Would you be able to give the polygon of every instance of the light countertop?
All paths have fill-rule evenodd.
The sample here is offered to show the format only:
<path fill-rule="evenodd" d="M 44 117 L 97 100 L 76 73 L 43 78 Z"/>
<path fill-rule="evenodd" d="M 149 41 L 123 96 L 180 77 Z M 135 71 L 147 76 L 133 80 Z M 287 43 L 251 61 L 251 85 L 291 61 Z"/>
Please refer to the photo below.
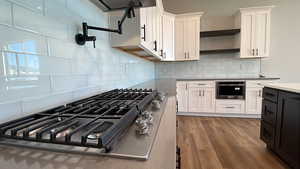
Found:
<path fill-rule="evenodd" d="M 277 89 L 291 92 L 300 94 L 300 83 L 268 83 L 264 84 L 261 84 L 266 87 L 273 88 Z"/>

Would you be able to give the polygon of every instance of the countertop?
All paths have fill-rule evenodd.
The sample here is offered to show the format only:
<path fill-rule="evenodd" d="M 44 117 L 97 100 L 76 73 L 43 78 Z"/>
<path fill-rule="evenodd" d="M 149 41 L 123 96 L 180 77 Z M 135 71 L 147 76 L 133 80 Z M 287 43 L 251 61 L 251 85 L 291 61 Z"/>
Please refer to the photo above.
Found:
<path fill-rule="evenodd" d="M 275 77 L 267 77 L 261 78 L 259 77 L 255 78 L 257 77 L 249 78 L 207 78 L 191 77 L 189 78 L 178 78 L 175 80 L 180 81 L 203 81 L 218 80 L 259 80 L 257 81 L 264 80 L 278 80 L 281 78 Z"/>
<path fill-rule="evenodd" d="M 158 131 L 149 159 L 146 161 L 140 161 L 97 156 L 79 154 L 61 153 L 41 150 L 24 148 L 12 147 L 0 145 L 0 161 L 1 169 L 96 169 L 100 168 L 111 169 L 174 169 L 176 165 L 176 101 L 175 97 L 176 91 L 176 85 L 175 80 L 163 79 L 165 80 L 153 80 L 131 87 L 134 88 L 148 88 L 157 89 L 158 91 L 167 92 L 168 94 L 167 98 L 168 98 L 165 110 Z"/>
<path fill-rule="evenodd" d="M 266 87 L 273 88 L 277 89 L 291 92 L 300 94 L 300 83 L 268 83 L 264 84 L 261 84 Z"/>

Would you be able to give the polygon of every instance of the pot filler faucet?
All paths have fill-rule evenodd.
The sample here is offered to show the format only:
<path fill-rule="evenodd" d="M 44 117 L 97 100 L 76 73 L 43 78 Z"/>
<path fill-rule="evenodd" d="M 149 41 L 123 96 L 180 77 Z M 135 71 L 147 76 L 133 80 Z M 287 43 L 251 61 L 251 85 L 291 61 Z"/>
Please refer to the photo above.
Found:
<path fill-rule="evenodd" d="M 83 33 L 76 34 L 75 39 L 76 43 L 79 45 L 86 45 L 84 44 L 88 41 L 93 41 L 94 49 L 96 46 L 95 47 L 96 36 L 90 36 L 88 35 L 88 31 L 89 29 L 94 30 L 104 31 L 118 33 L 118 34 L 122 34 L 122 25 L 127 17 L 130 18 L 135 17 L 134 7 L 136 7 L 137 6 L 133 4 L 135 3 L 131 3 L 130 2 L 129 7 L 125 8 L 125 12 L 121 20 L 119 21 L 118 22 L 118 27 L 117 29 L 113 29 L 103 28 L 101 27 L 89 26 L 86 22 L 82 23 L 82 27 Z M 141 2 L 140 5 L 141 6 L 142 6 Z"/>

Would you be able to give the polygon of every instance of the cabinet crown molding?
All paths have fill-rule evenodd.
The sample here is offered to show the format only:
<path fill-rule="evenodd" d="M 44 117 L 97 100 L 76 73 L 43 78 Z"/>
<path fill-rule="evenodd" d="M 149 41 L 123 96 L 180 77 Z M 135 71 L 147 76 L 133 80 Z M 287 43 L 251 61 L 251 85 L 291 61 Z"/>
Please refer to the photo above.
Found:
<path fill-rule="evenodd" d="M 240 7 L 240 12 L 249 12 L 264 11 L 268 11 L 269 10 L 270 11 L 274 8 L 276 7 L 273 5 L 271 6 L 267 6 L 255 7 L 241 8 Z"/>
<path fill-rule="evenodd" d="M 194 13 L 189 13 L 177 14 L 174 16 L 178 17 L 182 17 L 195 16 L 200 16 L 200 18 L 203 14 L 204 16 L 204 12 L 192 12 Z"/>

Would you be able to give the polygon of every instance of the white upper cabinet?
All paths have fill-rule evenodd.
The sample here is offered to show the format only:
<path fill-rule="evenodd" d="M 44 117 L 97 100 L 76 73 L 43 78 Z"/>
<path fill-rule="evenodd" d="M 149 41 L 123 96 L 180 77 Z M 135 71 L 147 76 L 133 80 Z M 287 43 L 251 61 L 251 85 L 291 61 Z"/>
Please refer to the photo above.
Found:
<path fill-rule="evenodd" d="M 162 47 L 163 60 L 166 61 L 174 61 L 175 59 L 175 54 L 174 49 L 175 51 L 174 44 L 175 44 L 174 40 L 175 36 L 174 32 L 175 16 L 173 16 L 170 14 L 164 13 L 162 17 L 162 42 L 163 40 Z"/>
<path fill-rule="evenodd" d="M 202 14 L 189 15 L 185 14 L 186 15 L 182 15 L 176 16 L 175 23 L 175 57 L 177 61 L 192 60 L 199 60 L 200 58 L 200 22 L 201 16 Z"/>
<path fill-rule="evenodd" d="M 238 17 L 238 27 L 240 24 L 241 30 L 241 58 L 254 58 L 267 57 L 269 56 L 270 46 L 270 31 L 271 13 L 271 9 L 274 7 L 256 7 L 254 8 L 245 8 L 241 9 L 239 14 Z"/>

